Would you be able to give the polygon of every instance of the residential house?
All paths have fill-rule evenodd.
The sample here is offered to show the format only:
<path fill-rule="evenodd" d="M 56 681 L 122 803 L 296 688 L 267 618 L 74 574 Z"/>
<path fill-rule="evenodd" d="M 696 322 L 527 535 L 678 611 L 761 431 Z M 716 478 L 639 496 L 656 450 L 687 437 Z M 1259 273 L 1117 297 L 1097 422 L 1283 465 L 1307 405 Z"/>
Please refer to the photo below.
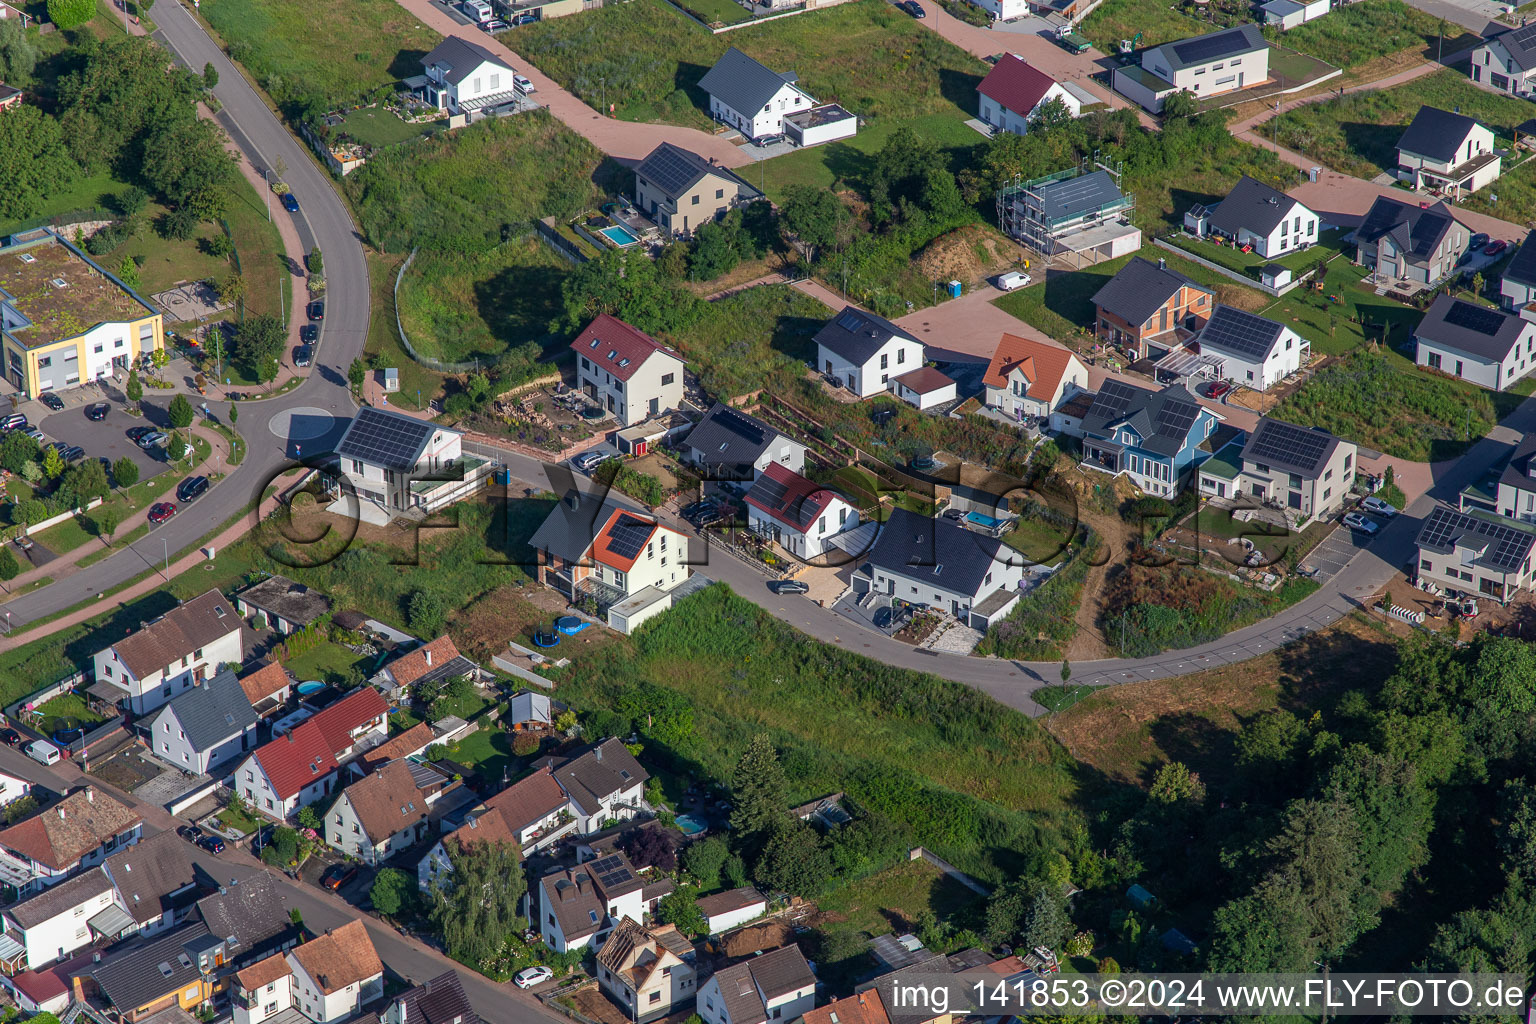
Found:
<path fill-rule="evenodd" d="M 422 984 L 417 985 L 394 997 L 387 1007 L 378 1014 L 379 1024 L 481 1024 L 481 1020 L 469 1000 L 457 971 L 449 970 Z"/>
<path fill-rule="evenodd" d="M 234 1024 L 258 1024 L 281 1015 L 286 1022 L 294 1021 L 293 1012 L 296 1006 L 293 972 L 285 954 L 278 953 L 261 960 L 235 973 L 230 988 L 231 1009 Z"/>
<path fill-rule="evenodd" d="M 701 470 L 707 480 L 750 486 L 769 463 L 777 462 L 796 472 L 803 472 L 806 446 L 781 434 L 759 419 L 717 401 L 684 440 L 683 451 L 685 460 Z"/>
<path fill-rule="evenodd" d="M 1536 368 L 1536 324 L 1520 316 L 1443 294 L 1439 295 L 1414 330 L 1416 364 L 1497 391 L 1503 391 Z"/>
<path fill-rule="evenodd" d="M 871 987 L 855 994 L 807 1011 L 803 1018 L 803 1024 L 891 1024 L 891 1019 L 887 1013 L 878 988 Z"/>
<path fill-rule="evenodd" d="M 118 893 L 118 902 L 131 916 L 134 931 L 143 936 L 155 935 L 181 923 L 190 915 L 201 892 L 198 871 L 192 857 L 192 847 L 174 832 L 167 829 L 107 858 L 104 867 Z"/>
<path fill-rule="evenodd" d="M 642 922 L 645 914 L 644 882 L 622 852 L 614 851 L 585 864 L 557 869 L 541 877 L 535 891 L 528 894 L 530 922 L 536 926 L 546 944 L 557 953 L 600 946 L 611 929 L 623 920 Z"/>
<path fill-rule="evenodd" d="M 693 958 L 693 945 L 671 924 L 647 928 L 634 920 L 624 919 L 610 933 L 596 956 L 598 985 L 621 1009 L 630 1020 L 640 1024 L 670 1015 L 694 1000 L 696 976 L 693 967 L 686 961 Z"/>
<path fill-rule="evenodd" d="M 1323 16 L 1330 11 L 1332 0 L 1267 0 L 1260 7 L 1265 25 L 1277 28 L 1283 32 Z"/>
<path fill-rule="evenodd" d="M 575 354 L 577 387 L 613 415 L 621 426 L 632 426 L 681 405 L 684 392 L 684 361 L 679 354 L 642 331 L 604 312 L 593 320 L 570 345 Z"/>
<path fill-rule="evenodd" d="M 362 920 L 354 919 L 290 950 L 286 957 L 292 972 L 294 1005 L 315 1024 L 333 1024 L 346 1020 L 383 994 L 383 967 Z"/>
<path fill-rule="evenodd" d="M 0 875 L 23 894 L 33 893 L 64 880 L 76 871 L 101 864 L 109 855 L 140 841 L 142 817 L 130 807 L 89 784 L 70 793 L 59 802 L 0 831 Z"/>
<path fill-rule="evenodd" d="M 1115 68 L 1113 81 L 1115 90 L 1153 113 L 1160 113 L 1167 96 L 1179 91 L 1189 91 L 1201 100 L 1258 85 L 1269 80 L 1269 47 L 1257 25 L 1249 23 L 1219 30 L 1200 36 L 1147 48 L 1141 55 L 1139 64 Z"/>
<path fill-rule="evenodd" d="M 1475 192 L 1499 178 L 1502 158 L 1494 151 L 1494 132 L 1471 117 L 1422 105 L 1397 144 L 1399 178 L 1410 183 L 1414 189 L 1425 189 L 1461 198 L 1464 193 Z"/>
<path fill-rule="evenodd" d="M 364 752 L 355 764 L 360 763 L 366 773 L 384 765 L 397 760 L 416 757 L 437 741 L 437 734 L 431 726 L 424 722 L 419 722 L 406 730 L 390 738 L 378 746 Z"/>
<path fill-rule="evenodd" d="M 1488 472 L 1491 480 L 1464 489 L 1461 494 L 1460 509 L 1464 511 L 1481 508 L 1524 523 L 1536 523 L 1536 433 L 1525 433 L 1505 464 L 1497 465 Z"/>
<path fill-rule="evenodd" d="M 147 742 L 155 755 L 186 772 L 194 774 L 213 774 L 254 747 L 258 717 L 233 671 L 226 668 L 208 680 L 194 679 L 192 688 L 181 692 L 160 708 L 149 721 Z"/>
<path fill-rule="evenodd" d="M 697 907 L 704 916 L 709 935 L 719 934 L 767 914 L 767 900 L 755 887 L 745 886 L 701 897 L 696 900 Z"/>
<path fill-rule="evenodd" d="M 489 483 L 491 464 L 488 460 L 462 453 L 462 432 L 385 409 L 364 406 L 356 412 L 336 448 L 341 475 L 360 500 L 372 503 L 390 515 L 410 509 L 430 513 L 467 497 Z"/>
<path fill-rule="evenodd" d="M 798 945 L 789 945 L 719 970 L 699 988 L 697 1011 L 707 1024 L 766 1024 L 770 1021 L 793 1021 L 814 1007 L 816 980 Z"/>
<path fill-rule="evenodd" d="M 239 678 L 241 689 L 258 716 L 264 718 L 282 708 L 290 698 L 295 681 L 281 664 L 262 662 L 259 667 Z"/>
<path fill-rule="evenodd" d="M 540 581 L 575 600 L 579 594 L 591 595 L 608 614 L 609 625 L 626 633 L 671 606 L 670 592 L 690 577 L 687 537 L 651 515 L 606 502 L 595 532 L 582 529 L 585 518 L 578 490 L 573 490 L 551 513 L 529 541 L 538 554 Z M 636 597 L 647 599 L 644 613 L 630 613 L 622 621 L 613 612 L 614 607 Z M 597 505 L 597 499 L 590 496 L 584 504 Z"/>
<path fill-rule="evenodd" d="M 823 326 L 814 339 L 817 346 L 817 367 L 822 372 L 842 379 L 843 385 L 859 397 L 866 398 L 891 390 L 890 379 L 922 366 L 924 361 L 924 345 L 912 335 L 888 320 L 852 306 L 845 306 L 843 310 Z"/>
<path fill-rule="evenodd" d="M 429 103 L 452 114 L 474 115 L 514 104 L 517 98 L 514 82 L 514 71 L 503 59 L 484 47 L 470 40 L 449 35 L 422 59 L 425 81 L 421 82 L 418 90 Z"/>
<path fill-rule="evenodd" d="M 1180 383 L 1155 391 L 1149 391 L 1112 378 L 1104 380 L 1083 423 L 1083 466 L 1117 475 L 1123 474 L 1143 492 L 1171 499 L 1184 488 L 1194 467 L 1212 454 L 1201 446 L 1211 437 L 1221 418 L 1205 407 Z"/>
<path fill-rule="evenodd" d="M 111 1005 L 123 1024 L 134 1024 L 174 1005 L 190 1012 L 212 999 L 216 981 L 215 951 L 220 943 L 200 921 L 134 944 L 117 947 L 73 977 L 75 1000 L 82 1003 L 92 998 Z"/>
<path fill-rule="evenodd" d="M 244 660 L 242 627 L 240 618 L 218 590 L 211 590 L 180 605 L 93 655 L 93 675 L 97 683 L 107 683 L 132 713 L 142 717 L 170 700 L 174 695 L 191 688 L 195 680 L 209 680 L 223 664 L 240 664 Z"/>
<path fill-rule="evenodd" d="M 426 835 L 430 824 L 432 807 L 449 787 L 458 784 L 429 763 L 394 760 L 348 786 L 325 814 L 325 833 L 328 844 L 346 856 L 359 859 L 366 864 L 379 864 L 397 852 L 413 845 Z"/>
<path fill-rule="evenodd" d="M 315 622 L 331 610 L 331 601 L 325 595 L 306 586 L 280 575 L 272 575 L 235 593 L 236 607 L 242 616 L 264 615 L 268 628 L 286 636 Z"/>
<path fill-rule="evenodd" d="M 293 922 L 288 902 L 288 889 L 271 874 L 259 871 L 241 880 L 232 879 L 218 890 L 196 902 L 197 914 L 213 935 L 223 938 L 220 961 L 223 966 L 239 969 L 273 954 L 289 950 L 300 941 L 301 928 Z"/>
<path fill-rule="evenodd" d="M 898 507 L 881 527 L 863 565 L 855 571 L 851 580 L 856 593 L 874 592 L 908 604 L 925 605 L 950 614 L 963 623 L 982 630 L 1005 615 L 1017 600 L 1027 561 L 990 533 L 975 532 L 947 518 L 932 519 Z"/>
<path fill-rule="evenodd" d="M 762 193 L 731 170 L 668 142 L 662 142 L 636 167 L 635 206 L 665 231 L 686 236 L 702 225 L 718 220 L 729 210 L 762 197 Z M 659 344 L 642 334 L 653 346 Z"/>
<path fill-rule="evenodd" d="M 983 377 L 985 406 L 1021 422 L 1029 417 L 1048 417 L 1065 399 L 1087 387 L 1088 378 L 1087 369 L 1077 356 L 1065 348 L 1005 333 L 1000 338 Z"/>
<path fill-rule="evenodd" d="M 858 511 L 840 494 L 776 463 L 770 465 L 746 495 L 748 527 L 759 535 L 770 538 L 792 556 L 803 559 L 813 559 L 827 553 L 831 537 L 855 528 L 860 522 Z"/>
<path fill-rule="evenodd" d="M 130 366 L 165 347 L 163 315 L 159 309 L 65 238 L 66 229 L 41 228 L 11 235 L 10 243 L 0 247 L 0 338 L 4 354 L 3 373 L 8 384 L 28 398 L 108 378 L 125 379 Z M 11 97 L 9 104 L 20 103 L 19 97 Z"/>
<path fill-rule="evenodd" d="M 1341 508 L 1351 491 L 1357 467 L 1358 447 L 1319 428 L 1306 428 L 1264 416 L 1239 450 L 1235 442 L 1199 466 L 1199 491 L 1204 497 L 1231 498 L 1247 496 L 1279 505 L 1298 522 L 1309 517 L 1321 519 Z"/>
<path fill-rule="evenodd" d="M 570 799 L 571 811 L 579 820 L 578 831 L 585 833 L 597 832 L 609 820 L 628 821 L 638 813 L 649 809 L 643 798 L 643 786 L 650 776 L 618 738 L 611 737 L 587 747 L 584 751 L 551 766 L 553 777 Z"/>
<path fill-rule="evenodd" d="M 1080 116 L 1083 105 L 1097 102 L 1096 98 L 1082 93 L 1074 86 L 1071 90 L 1044 72 L 1030 65 L 1019 54 L 1005 53 L 1000 55 L 990 71 L 977 86 L 980 120 L 994 130 L 1026 135 L 1031 122 L 1048 102 L 1059 101 L 1071 117 Z"/>
<path fill-rule="evenodd" d="M 897 397 L 923 411 L 927 411 L 957 401 L 957 385 L 955 381 L 934 367 L 923 366 L 893 378 L 894 390 Z"/>
<path fill-rule="evenodd" d="M 112 881 L 101 867 L 97 867 L 42 891 L 8 907 L 1 916 L 5 932 L 0 937 L 0 964 L 9 975 L 28 969 L 36 970 L 56 961 L 61 961 L 98 942 L 115 940 L 126 930 L 131 930 L 132 921 L 118 904 Z"/>
<path fill-rule="evenodd" d="M 1078 267 L 1131 254 L 1142 247 L 1142 232 L 1130 220 L 1136 198 L 1121 192 L 1118 175 L 1099 167 L 1085 174 L 1077 167 L 1001 188 L 996 198 L 1002 230 L 1039 254 L 1070 259 Z"/>
<path fill-rule="evenodd" d="M 20 107 L 24 101 L 24 95 L 21 89 L 0 82 L 0 112 L 6 112 Z M 7 6 L 0 3 L 0 8 Z"/>
<path fill-rule="evenodd" d="M 1096 309 L 1095 335 L 1101 340 L 1121 347 L 1134 359 L 1159 357 L 1183 346 L 1211 315 L 1214 302 L 1214 291 L 1169 268 L 1162 257 L 1154 264 L 1140 257 L 1131 260 L 1108 282 L 1097 291 L 1092 300 Z"/>
<path fill-rule="evenodd" d="M 519 830 L 509 826 L 506 813 L 496 809 L 483 809 L 470 812 L 464 824 L 446 836 L 432 847 L 417 866 L 418 888 L 424 893 L 430 894 L 435 886 L 451 886 L 453 871 L 450 851 L 455 848 L 465 848 L 475 843 L 484 842 L 492 844 L 503 843 L 516 847 L 521 854 L 523 847 Z"/>
<path fill-rule="evenodd" d="M 1531 98 L 1536 95 L 1536 21 L 1487 36 L 1481 45 L 1473 51 L 1469 70 L 1472 81 L 1487 89 L 1516 96 Z"/>
<path fill-rule="evenodd" d="M 1265 183 L 1244 175 L 1223 200 L 1213 208 L 1195 207 L 1184 221 L 1198 234 L 1209 234 L 1228 241 L 1239 247 L 1250 247 L 1261 257 L 1273 259 L 1290 252 L 1304 249 L 1317 242 L 1320 220 L 1317 214 L 1298 200 Z"/>
<path fill-rule="evenodd" d="M 370 682 L 391 692 L 402 691 L 409 688 L 439 684 L 457 676 L 479 679 L 480 669 L 474 662 L 460 654 L 451 637 L 445 634 L 425 644 L 415 647 L 384 665 Z"/>
<path fill-rule="evenodd" d="M 1421 525 L 1416 541 L 1419 579 L 1430 581 L 1443 588 L 1507 603 L 1532 586 L 1532 552 L 1536 545 L 1536 529 L 1526 523 L 1479 511 L 1464 512 L 1438 504 Z"/>
<path fill-rule="evenodd" d="M 1218 376 L 1240 385 L 1261 392 L 1296 373 L 1310 361 L 1310 342 L 1282 323 L 1223 304 L 1218 304 L 1197 336 L 1200 354 L 1210 360 L 1219 360 Z"/>
<path fill-rule="evenodd" d="M 1504 269 L 1500 284 L 1501 302 L 1505 309 L 1521 311 L 1536 300 L 1536 231 L 1529 233 Z"/>
<path fill-rule="evenodd" d="M 11 804 L 31 794 L 32 787 L 30 781 L 22 777 L 5 772 L 0 770 L 0 808 L 7 807 Z"/>
<path fill-rule="evenodd" d="M 1355 233 L 1357 247 L 1356 262 L 1383 275 L 1427 286 L 1436 285 L 1450 275 L 1469 246 L 1472 232 L 1456 219 L 1454 212 L 1441 201 L 1427 207 L 1382 196 L 1375 200 Z"/>
<path fill-rule="evenodd" d="M 339 765 L 386 740 L 388 707 L 376 689 L 365 685 L 252 752 L 235 771 L 236 790 L 251 808 L 282 822 L 299 809 L 331 794 Z"/>
<path fill-rule="evenodd" d="M 709 113 L 712 118 L 737 130 L 750 140 L 783 135 L 785 115 L 808 110 L 815 106 L 814 98 L 797 86 L 797 76 L 792 72 L 775 72 L 734 47 L 730 47 L 700 80 L 698 86 L 709 98 Z"/>

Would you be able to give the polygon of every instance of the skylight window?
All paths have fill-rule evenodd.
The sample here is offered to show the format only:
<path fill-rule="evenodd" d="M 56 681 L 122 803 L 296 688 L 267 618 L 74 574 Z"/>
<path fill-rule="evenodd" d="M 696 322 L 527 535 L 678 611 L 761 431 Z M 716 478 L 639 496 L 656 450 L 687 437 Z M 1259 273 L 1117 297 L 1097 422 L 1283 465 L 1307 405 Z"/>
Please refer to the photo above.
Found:
<path fill-rule="evenodd" d="M 937 576 L 941 573 L 944 566 L 941 562 L 934 567 L 933 574 Z"/>
<path fill-rule="evenodd" d="M 597 349 L 601 342 L 599 338 L 595 338 L 590 342 L 589 347 L 591 349 Z"/>
<path fill-rule="evenodd" d="M 35 256 L 30 253 L 22 253 L 19 257 L 22 262 L 27 264 L 31 264 L 37 261 Z"/>
<path fill-rule="evenodd" d="M 628 358 L 621 358 L 617 364 L 621 367 L 625 367 L 629 365 L 630 361 Z"/>
<path fill-rule="evenodd" d="M 607 360 L 614 360 L 617 356 L 617 350 L 610 350 L 607 355 Z"/>

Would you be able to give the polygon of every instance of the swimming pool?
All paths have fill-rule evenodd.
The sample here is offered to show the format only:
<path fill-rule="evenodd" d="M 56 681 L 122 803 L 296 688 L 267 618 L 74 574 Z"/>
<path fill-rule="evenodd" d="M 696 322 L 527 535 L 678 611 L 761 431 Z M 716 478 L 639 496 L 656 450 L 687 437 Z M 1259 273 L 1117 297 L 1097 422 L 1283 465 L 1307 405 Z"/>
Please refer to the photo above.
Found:
<path fill-rule="evenodd" d="M 622 224 L 601 228 L 601 233 L 617 246 L 624 247 L 638 243 L 640 238 Z"/>
<path fill-rule="evenodd" d="M 699 834 L 707 830 L 707 824 L 702 820 L 692 815 L 685 814 L 676 817 L 675 824 L 684 834 L 690 836 Z"/>
<path fill-rule="evenodd" d="M 978 512 L 972 511 L 967 513 L 966 520 L 975 525 L 988 529 L 996 529 L 1004 524 L 1004 520 L 994 518 Z"/>

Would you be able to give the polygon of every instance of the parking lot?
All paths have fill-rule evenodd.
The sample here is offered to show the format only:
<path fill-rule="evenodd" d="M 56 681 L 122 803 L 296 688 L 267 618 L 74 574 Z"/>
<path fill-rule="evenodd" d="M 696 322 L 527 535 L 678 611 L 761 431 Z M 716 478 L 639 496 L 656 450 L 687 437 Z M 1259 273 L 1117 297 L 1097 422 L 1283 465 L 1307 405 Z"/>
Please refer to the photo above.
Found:
<path fill-rule="evenodd" d="M 1326 580 L 1340 572 L 1356 553 L 1367 545 L 1369 538 L 1340 524 L 1309 554 L 1301 562 L 1301 569 L 1316 572 L 1319 580 Z"/>
<path fill-rule="evenodd" d="M 82 394 L 65 393 L 66 407 L 62 412 L 49 412 L 42 420 L 35 423 L 51 441 L 56 440 L 84 448 L 88 458 L 105 457 L 113 462 L 126 455 L 140 467 L 140 480 L 146 480 L 169 469 L 163 448 L 152 454 L 141 449 L 125 435 L 133 426 L 146 425 L 168 430 L 168 420 L 164 406 L 152 407 L 147 400 L 141 404 L 146 414 L 142 417 L 131 417 L 125 414 L 121 403 L 111 402 L 107 419 L 94 422 L 86 418 L 84 407 L 101 400 L 96 389 L 84 389 Z M 37 411 L 46 411 L 38 404 Z"/>

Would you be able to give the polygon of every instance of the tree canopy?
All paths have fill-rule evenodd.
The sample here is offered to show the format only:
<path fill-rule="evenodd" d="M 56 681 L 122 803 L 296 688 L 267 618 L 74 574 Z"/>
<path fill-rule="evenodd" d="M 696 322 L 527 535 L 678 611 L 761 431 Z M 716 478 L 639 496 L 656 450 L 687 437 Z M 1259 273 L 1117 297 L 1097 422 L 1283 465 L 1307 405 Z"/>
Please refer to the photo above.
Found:
<path fill-rule="evenodd" d="M 506 843 L 475 843 L 466 847 L 451 838 L 444 845 L 452 871 L 448 879 L 434 884 L 431 893 L 432 905 L 430 916 L 443 937 L 450 956 L 465 962 L 478 962 L 500 951 L 508 939 L 522 930 L 525 923 L 516 911 L 526 886 L 520 862 L 520 851 Z"/>

